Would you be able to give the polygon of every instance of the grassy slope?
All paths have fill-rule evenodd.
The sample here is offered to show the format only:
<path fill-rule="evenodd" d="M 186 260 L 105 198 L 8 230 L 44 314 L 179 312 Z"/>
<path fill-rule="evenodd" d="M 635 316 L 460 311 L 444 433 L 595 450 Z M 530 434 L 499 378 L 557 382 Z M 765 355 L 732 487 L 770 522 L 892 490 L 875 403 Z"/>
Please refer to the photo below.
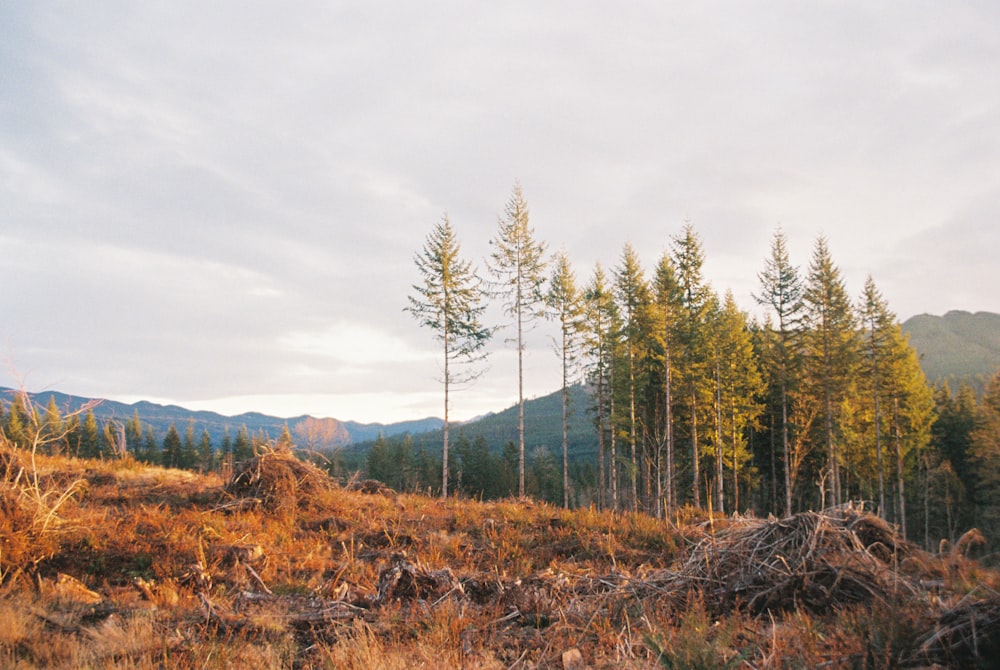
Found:
<path fill-rule="evenodd" d="M 657 650 L 670 655 L 678 667 L 736 667 L 740 656 L 758 668 L 816 667 L 824 663 L 889 667 L 932 623 L 931 616 L 966 592 L 996 581 L 996 575 L 957 555 L 946 562 L 910 551 L 906 584 L 920 576 L 941 579 L 936 596 L 918 589 L 889 604 L 865 603 L 865 590 L 853 593 L 864 605 L 796 609 L 807 598 L 788 596 L 775 616 L 741 614 L 737 601 L 719 600 L 718 592 L 740 593 L 714 578 L 677 591 L 675 576 L 719 561 L 698 556 L 747 527 L 740 521 L 689 519 L 680 528 L 640 515 L 617 515 L 589 510 L 565 511 L 529 501 L 475 502 L 343 489 L 309 473 L 288 480 L 280 469 L 246 471 L 250 488 L 225 490 L 226 479 L 121 462 L 108 463 L 39 456 L 33 467 L 29 453 L 0 451 L 0 578 L 0 667 L 356 668 L 459 667 L 563 667 L 577 652 L 590 667 L 655 667 Z M 846 585 L 864 566 L 836 568 Z"/>

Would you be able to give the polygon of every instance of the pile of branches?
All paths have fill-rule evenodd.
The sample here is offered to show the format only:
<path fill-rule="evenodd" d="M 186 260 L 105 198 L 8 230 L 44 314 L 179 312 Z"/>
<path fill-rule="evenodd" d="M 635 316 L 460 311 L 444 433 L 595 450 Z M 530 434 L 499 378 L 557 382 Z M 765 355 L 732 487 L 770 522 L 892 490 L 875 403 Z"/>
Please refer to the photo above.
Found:
<path fill-rule="evenodd" d="M 321 469 L 296 457 L 289 451 L 268 451 L 248 461 L 239 464 L 226 488 L 226 492 L 239 498 L 255 500 L 269 510 L 290 509 L 307 506 L 316 501 L 316 496 L 334 489 L 333 480 Z"/>
<path fill-rule="evenodd" d="M 1000 659 L 1000 593 L 990 591 L 988 598 L 981 600 L 973 599 L 971 594 L 941 614 L 931 632 L 925 636 L 918 648 L 908 661 L 908 665 L 942 664 L 948 667 L 987 667 L 983 661 Z"/>
<path fill-rule="evenodd" d="M 657 579 L 660 587 L 673 594 L 702 593 L 707 607 L 716 612 L 741 609 L 755 615 L 767 612 L 784 612 L 800 609 L 815 613 L 828 612 L 831 607 L 870 603 L 876 600 L 891 602 L 916 592 L 914 586 L 895 569 L 898 561 L 912 549 L 901 539 L 893 526 L 873 515 L 847 505 L 822 512 L 805 512 L 783 519 L 741 519 L 719 532 L 707 535 L 693 548 L 680 568 Z"/>

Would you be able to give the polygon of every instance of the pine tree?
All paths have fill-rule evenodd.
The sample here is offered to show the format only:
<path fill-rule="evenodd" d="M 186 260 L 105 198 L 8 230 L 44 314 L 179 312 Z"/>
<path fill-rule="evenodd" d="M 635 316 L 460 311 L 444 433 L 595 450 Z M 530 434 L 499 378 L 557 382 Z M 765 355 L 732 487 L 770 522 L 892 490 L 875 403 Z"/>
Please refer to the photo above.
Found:
<path fill-rule="evenodd" d="M 184 436 L 179 462 L 176 467 L 184 469 L 193 469 L 197 466 L 198 458 L 198 452 L 195 440 L 195 435 L 194 418 L 189 420 Z"/>
<path fill-rule="evenodd" d="M 826 450 L 827 462 L 825 477 L 820 480 L 825 483 L 828 504 L 832 506 L 842 504 L 841 454 L 840 433 L 848 417 L 844 416 L 845 402 L 849 397 L 859 362 L 860 343 L 852 305 L 839 269 L 833 262 L 825 238 L 821 237 L 816 242 L 803 297 L 806 323 L 805 342 L 805 364 L 811 400 L 816 403 L 821 419 L 821 440 Z"/>
<path fill-rule="evenodd" d="M 26 393 L 22 392 L 16 392 L 11 401 L 6 417 L 4 428 L 4 433 L 8 440 L 16 446 L 25 449 L 30 449 L 32 444 L 31 428 L 34 424 L 33 420 L 33 407 Z"/>
<path fill-rule="evenodd" d="M 486 307 L 479 280 L 471 263 L 460 258 L 460 246 L 448 219 L 444 217 L 427 238 L 424 249 L 414 258 L 423 283 L 412 286 L 417 295 L 409 297 L 409 305 L 406 309 L 424 326 L 430 328 L 443 346 L 444 423 L 443 432 L 441 496 L 448 497 L 448 471 L 450 391 L 453 385 L 467 383 L 476 378 L 479 374 L 470 368 L 460 371 L 457 366 L 469 365 L 482 360 L 485 356 L 483 350 L 493 332 L 481 324 L 480 319 Z"/>
<path fill-rule="evenodd" d="M 771 248 L 771 255 L 766 262 L 765 270 L 758 275 L 761 286 L 761 293 L 754 296 L 758 303 L 770 307 L 777 318 L 777 336 L 775 344 L 776 372 L 780 397 L 780 423 L 784 476 L 784 507 L 786 516 L 792 515 L 792 478 L 790 468 L 791 461 L 789 439 L 789 386 L 795 373 L 796 363 L 794 344 L 799 331 L 798 326 L 802 308 L 803 287 L 797 268 L 790 263 L 783 232 L 779 229 L 774 235 Z"/>
<path fill-rule="evenodd" d="M 624 374 L 620 378 L 625 384 L 628 407 L 628 431 L 631 463 L 630 474 L 632 509 L 637 512 L 639 504 L 638 479 L 639 465 L 637 458 L 638 443 L 640 438 L 640 424 L 637 413 L 637 395 L 640 391 L 642 361 L 645 357 L 651 331 L 651 295 L 637 254 L 631 244 L 626 244 L 615 277 L 615 290 L 621 322 L 621 330 L 625 349 Z"/>
<path fill-rule="evenodd" d="M 171 423 L 163 440 L 162 447 L 162 463 L 164 467 L 173 468 L 182 467 L 183 459 L 183 444 L 180 436 L 174 423 Z"/>
<path fill-rule="evenodd" d="M 702 270 L 704 259 L 700 240 L 690 223 L 684 226 L 682 233 L 672 239 L 672 257 L 676 273 L 682 308 L 678 325 L 678 341 L 681 352 L 680 378 L 691 451 L 692 501 L 695 507 L 701 507 L 700 486 L 700 465 L 701 447 L 699 437 L 699 423 L 704 423 L 706 409 L 711 407 L 711 376 L 708 368 L 709 344 L 706 337 L 708 320 L 714 295 L 709 286 L 703 281 Z"/>
<path fill-rule="evenodd" d="M 562 452 L 563 504 L 565 508 L 569 508 L 569 495 L 570 491 L 568 449 L 568 425 L 570 377 L 574 373 L 579 351 L 579 341 L 583 327 L 583 303 L 569 259 L 565 252 L 561 252 L 555 256 L 547 300 L 551 317 L 559 322 L 559 339 L 556 343 L 556 352 L 561 359 L 562 385 Z"/>
<path fill-rule="evenodd" d="M 975 473 L 973 481 L 974 518 L 977 527 L 985 529 L 1000 529 L 1000 371 L 988 383 L 978 408 L 976 426 L 972 434 L 972 441 L 969 461 Z M 990 537 L 990 548 L 995 550 L 1000 544 L 996 537 Z"/>
<path fill-rule="evenodd" d="M 653 283 L 658 329 L 656 340 L 662 365 L 661 380 L 661 391 L 662 414 L 654 429 L 657 446 L 657 502 L 656 515 L 662 517 L 661 500 L 665 498 L 668 518 L 672 515 L 677 505 L 676 486 L 673 406 L 674 398 L 673 394 L 674 362 L 677 323 L 683 308 L 680 289 L 672 261 L 669 255 L 664 252 L 657 266 Z M 665 463 L 661 465 L 661 455 Z"/>
<path fill-rule="evenodd" d="M 92 410 L 89 408 L 85 415 L 81 429 L 80 446 L 80 456 L 84 458 L 99 458 L 101 455 L 101 435 L 96 418 Z"/>
<path fill-rule="evenodd" d="M 610 494 L 612 509 L 617 510 L 616 456 L 614 434 L 611 428 L 613 402 L 611 393 L 613 361 L 619 331 L 618 316 L 613 294 L 603 269 L 599 263 L 595 267 L 592 277 L 584 292 L 585 308 L 584 348 L 589 361 L 587 374 L 592 390 L 593 406 L 598 443 L 598 502 L 602 509 L 607 507 Z M 607 453 L 610 448 L 611 479 L 610 488 L 605 465 Z"/>
<path fill-rule="evenodd" d="M 125 432 L 126 444 L 129 451 L 134 454 L 141 454 L 143 435 L 142 423 L 136 408 L 131 419 L 125 423 Z"/>
<path fill-rule="evenodd" d="M 747 431 L 761 413 L 760 397 L 764 388 L 746 315 L 739 309 L 731 292 L 727 291 L 722 308 L 716 315 L 714 337 L 717 390 L 716 489 L 716 509 L 721 513 L 724 509 L 723 465 L 727 462 L 732 476 L 732 492 L 733 510 L 738 512 L 740 475 L 750 458 L 746 437 Z"/>
<path fill-rule="evenodd" d="M 503 217 L 499 218 L 497 236 L 491 240 L 494 250 L 491 254 L 489 268 L 494 277 L 493 294 L 502 300 L 506 315 L 514 320 L 518 363 L 518 401 L 519 495 L 524 496 L 525 453 L 524 426 L 523 358 L 526 332 L 534 320 L 544 314 L 543 309 L 545 298 L 545 244 L 536 240 L 529 222 L 529 212 L 519 184 L 515 183 L 512 195 L 506 206 Z"/>
<path fill-rule="evenodd" d="M 49 453 L 57 454 L 63 450 L 65 446 L 64 441 L 65 435 L 64 424 L 55 401 L 54 396 L 50 396 L 46 409 L 42 424 L 44 432 L 44 436 L 43 440 L 46 445 Z"/>
<path fill-rule="evenodd" d="M 147 426 L 146 432 L 143 442 L 142 456 L 141 460 L 150 464 L 159 464 L 161 461 L 158 446 L 155 439 L 152 426 Z"/>
<path fill-rule="evenodd" d="M 203 431 L 200 438 L 198 448 L 198 464 L 201 472 L 208 472 L 213 470 L 215 466 L 215 455 L 210 434 L 206 427 Z"/>
<path fill-rule="evenodd" d="M 234 441 L 233 448 L 233 457 L 235 462 L 238 463 L 249 461 L 254 457 L 254 452 L 253 443 L 248 433 L 246 426 L 244 425 L 237 431 L 237 435 Z"/>

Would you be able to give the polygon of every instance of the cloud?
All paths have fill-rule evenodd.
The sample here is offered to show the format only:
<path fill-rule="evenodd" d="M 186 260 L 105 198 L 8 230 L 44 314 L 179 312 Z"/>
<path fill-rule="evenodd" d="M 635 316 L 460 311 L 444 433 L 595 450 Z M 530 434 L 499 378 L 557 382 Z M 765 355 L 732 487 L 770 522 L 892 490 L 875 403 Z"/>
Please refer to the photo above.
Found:
<path fill-rule="evenodd" d="M 611 270 L 630 241 L 649 270 L 689 218 L 704 241 L 706 278 L 722 294 L 728 287 L 747 308 L 776 226 L 784 228 L 794 264 L 807 266 L 816 236 L 825 233 L 855 295 L 870 272 L 900 315 L 953 308 L 995 309 L 996 265 L 981 256 L 994 240 L 995 177 L 1000 171 L 1000 90 L 994 84 L 1000 10 L 988 3 L 915 7 L 909 3 L 638 4 L 621 7 L 574 3 L 300 5 L 294 11 L 261 3 L 126 4 L 100 1 L 85 6 L 8 3 L 0 6 L 0 64 L 5 74 L 0 110 L 0 251 L 2 330 L 15 358 L 42 386 L 61 379 L 73 393 L 132 394 L 201 402 L 224 398 L 365 397 L 387 390 L 383 411 L 399 416 L 436 384 L 433 341 L 402 310 L 415 275 L 411 259 L 443 212 L 448 212 L 468 257 L 480 267 L 515 178 L 524 186 L 537 235 L 553 249 L 566 248 L 583 282 L 598 260 Z M 488 373 L 459 401 L 484 412 L 511 400 L 511 370 L 501 335 Z M 532 350 L 532 393 L 555 389 L 545 325 Z"/>

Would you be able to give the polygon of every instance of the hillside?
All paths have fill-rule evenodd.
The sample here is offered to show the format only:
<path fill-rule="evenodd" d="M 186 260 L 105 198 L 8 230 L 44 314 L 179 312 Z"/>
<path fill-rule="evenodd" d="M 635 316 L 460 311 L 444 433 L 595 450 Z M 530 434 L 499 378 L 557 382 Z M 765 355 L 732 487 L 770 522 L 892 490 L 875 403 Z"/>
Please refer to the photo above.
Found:
<path fill-rule="evenodd" d="M 57 391 L 29 393 L 36 407 L 45 408 L 51 397 L 62 414 L 77 410 L 89 403 L 97 402 L 93 409 L 96 418 L 102 421 L 113 419 L 121 421 L 129 419 L 137 412 L 142 422 L 151 426 L 160 440 L 172 423 L 183 433 L 192 421 L 196 436 L 204 430 L 208 431 L 214 444 L 219 445 L 227 430 L 231 437 L 244 426 L 250 434 L 263 433 L 272 438 L 278 437 L 287 425 L 300 447 L 318 450 L 337 448 L 350 444 L 375 439 L 379 434 L 392 435 L 410 432 L 422 432 L 438 428 L 443 424 L 440 419 L 432 418 L 388 424 L 374 423 L 367 424 L 330 418 L 316 418 L 306 415 L 284 418 L 253 412 L 230 416 L 208 411 L 193 411 L 174 405 L 165 405 L 144 401 L 128 404 L 114 401 L 71 396 Z M 16 391 L 0 386 L 0 397 L 9 400 Z"/>
<path fill-rule="evenodd" d="M 971 384 L 977 391 L 981 391 L 985 381 L 1000 368 L 1000 314 L 981 312 L 950 311 L 943 316 L 923 315 L 915 316 L 902 323 L 903 331 L 909 334 L 911 344 L 920 355 L 922 367 L 930 382 L 946 381 L 954 387 L 963 382 Z"/>
<path fill-rule="evenodd" d="M 542 397 L 525 400 L 525 449 L 529 454 L 539 447 L 544 447 L 555 453 L 561 451 L 562 439 L 562 390 Z M 463 424 L 453 425 L 451 429 L 452 438 L 463 435 L 474 441 L 478 437 L 483 436 L 494 452 L 499 452 L 505 443 L 518 441 L 518 408 L 516 404 L 504 410 L 484 416 Z M 596 459 L 597 445 L 592 418 L 589 412 L 589 396 L 582 385 L 570 386 L 569 417 L 568 421 L 569 451 L 573 459 Z M 415 443 L 440 449 L 443 436 L 439 427 L 431 431 L 412 434 Z M 358 443 L 354 448 L 363 453 L 370 447 L 370 443 Z"/>
<path fill-rule="evenodd" d="M 401 494 L 371 484 L 342 489 L 320 471 L 286 454 L 266 454 L 226 477 L 142 466 L 132 461 L 88 461 L 28 454 L 0 444 L 0 620 L 0 666 L 23 668 L 403 668 L 594 668 L 987 667 L 1000 651 L 1000 576 L 965 556 L 966 539 L 941 556 L 923 552 L 899 537 L 890 525 L 855 508 L 800 513 L 785 519 L 715 518 L 687 510 L 672 525 L 640 514 L 617 515 L 592 509 L 567 511 L 528 500 L 484 503 Z"/>

